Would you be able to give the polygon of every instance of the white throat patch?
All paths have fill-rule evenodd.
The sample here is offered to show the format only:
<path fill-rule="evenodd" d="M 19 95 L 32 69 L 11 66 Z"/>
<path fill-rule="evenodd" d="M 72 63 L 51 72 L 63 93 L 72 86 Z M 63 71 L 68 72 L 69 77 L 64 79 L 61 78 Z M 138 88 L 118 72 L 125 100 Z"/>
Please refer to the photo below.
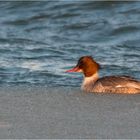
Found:
<path fill-rule="evenodd" d="M 94 83 L 98 80 L 99 76 L 98 73 L 97 73 L 93 74 L 93 75 L 89 77 L 85 77 L 83 81 L 82 86 L 81 85 L 82 90 L 90 91 L 91 89 L 92 88 L 93 88 Z"/>

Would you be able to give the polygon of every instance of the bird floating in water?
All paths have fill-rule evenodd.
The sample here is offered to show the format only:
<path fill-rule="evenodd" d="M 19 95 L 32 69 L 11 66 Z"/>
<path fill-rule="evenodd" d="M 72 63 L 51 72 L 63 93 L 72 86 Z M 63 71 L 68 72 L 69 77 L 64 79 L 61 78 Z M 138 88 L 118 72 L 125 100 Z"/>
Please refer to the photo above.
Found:
<path fill-rule="evenodd" d="M 127 76 L 107 76 L 100 78 L 98 72 L 100 68 L 100 65 L 90 56 L 82 56 L 78 61 L 77 65 L 73 68 L 69 70 L 65 71 L 68 72 L 82 72 L 84 75 L 84 79 L 81 87 L 82 89 L 83 90 L 87 92 L 102 93 L 116 93 L 133 94 L 140 93 L 140 81 L 137 80 L 131 77 Z"/>

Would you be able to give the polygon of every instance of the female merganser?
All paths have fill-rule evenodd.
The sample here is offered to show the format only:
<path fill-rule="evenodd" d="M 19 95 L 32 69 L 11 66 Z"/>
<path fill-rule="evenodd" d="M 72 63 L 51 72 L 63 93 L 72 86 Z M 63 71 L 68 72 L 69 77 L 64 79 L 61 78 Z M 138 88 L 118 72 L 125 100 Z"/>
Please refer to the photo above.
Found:
<path fill-rule="evenodd" d="M 98 63 L 96 63 L 94 59 L 90 56 L 84 56 L 80 58 L 77 65 L 75 67 L 71 69 L 66 71 L 67 72 L 82 72 L 84 75 L 84 79 L 81 87 L 84 91 L 88 92 L 101 93 L 120 93 L 133 94 L 140 93 L 140 81 L 138 81 L 131 77 L 127 76 L 106 76 L 99 79 L 98 73 L 100 66 Z"/>

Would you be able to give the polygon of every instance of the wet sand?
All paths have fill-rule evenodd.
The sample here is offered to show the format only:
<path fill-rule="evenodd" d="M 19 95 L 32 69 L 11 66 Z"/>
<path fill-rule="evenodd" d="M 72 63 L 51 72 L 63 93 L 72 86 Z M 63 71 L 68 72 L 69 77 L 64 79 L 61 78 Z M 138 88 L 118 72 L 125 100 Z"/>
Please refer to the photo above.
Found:
<path fill-rule="evenodd" d="M 82 92 L 77 88 L 72 89 L 68 88 L 51 88 L 40 86 L 36 87 L 34 86 L 30 87 L 24 86 L 16 87 L 1 87 L 0 96 L 0 138 L 15 139 L 40 138 L 54 138 L 52 139 L 60 138 L 58 139 L 67 138 L 96 138 L 100 139 L 101 138 L 120 139 L 127 138 L 131 139 L 140 138 L 140 95 L 133 95 L 93 94 L 86 94 Z"/>

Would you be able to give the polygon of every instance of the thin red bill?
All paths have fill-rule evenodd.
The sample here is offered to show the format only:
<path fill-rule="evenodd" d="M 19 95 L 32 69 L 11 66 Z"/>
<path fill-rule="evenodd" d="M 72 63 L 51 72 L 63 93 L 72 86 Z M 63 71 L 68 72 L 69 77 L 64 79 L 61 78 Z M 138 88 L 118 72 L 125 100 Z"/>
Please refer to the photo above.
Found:
<path fill-rule="evenodd" d="M 67 72 L 78 72 L 79 70 L 79 68 L 77 67 L 75 67 L 71 69 L 66 71 Z"/>

